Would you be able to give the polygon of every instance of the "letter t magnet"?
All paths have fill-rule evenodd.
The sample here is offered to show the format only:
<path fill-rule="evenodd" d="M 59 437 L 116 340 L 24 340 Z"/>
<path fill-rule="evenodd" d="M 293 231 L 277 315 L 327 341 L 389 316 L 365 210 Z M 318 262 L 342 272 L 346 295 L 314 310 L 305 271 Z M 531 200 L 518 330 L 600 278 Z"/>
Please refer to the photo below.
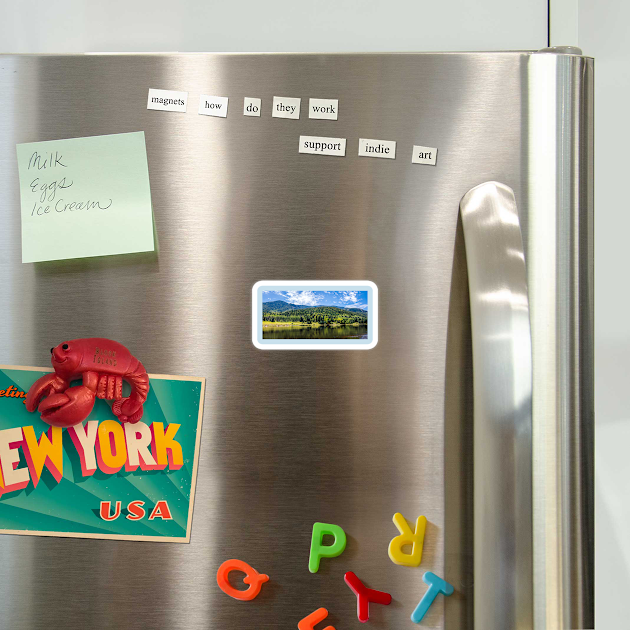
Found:
<path fill-rule="evenodd" d="M 452 595 L 454 591 L 454 587 L 443 579 L 431 572 L 425 572 L 422 579 L 429 587 L 414 611 L 411 616 L 411 621 L 415 623 L 420 623 L 438 594 L 442 593 L 446 596 Z"/>
<path fill-rule="evenodd" d="M 421 563 L 424 538 L 427 520 L 425 516 L 419 516 L 416 523 L 415 534 L 410 528 L 405 519 L 401 513 L 396 513 L 393 517 L 393 522 L 401 533 L 390 542 L 388 550 L 389 557 L 395 564 L 416 567 Z M 404 553 L 401 548 L 406 545 L 412 545 L 412 550 L 410 554 Z"/>

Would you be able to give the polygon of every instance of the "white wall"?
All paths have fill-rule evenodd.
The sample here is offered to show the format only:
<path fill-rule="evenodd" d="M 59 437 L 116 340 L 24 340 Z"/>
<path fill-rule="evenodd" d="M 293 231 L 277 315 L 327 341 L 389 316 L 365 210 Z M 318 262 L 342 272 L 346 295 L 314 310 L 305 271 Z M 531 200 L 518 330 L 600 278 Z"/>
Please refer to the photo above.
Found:
<path fill-rule="evenodd" d="M 595 385 L 596 451 L 596 628 L 627 628 L 630 623 L 630 440 L 630 295 L 627 278 L 630 225 L 630 206 L 625 188 L 630 170 L 627 148 L 630 144 L 630 48 L 627 42 L 630 29 L 630 3 L 625 0 L 579 0 L 578 41 L 584 53 L 595 57 Z"/>
<path fill-rule="evenodd" d="M 547 0 L 537 0 L 211 0 L 0 0 L 0 52 L 202 51 L 279 51 L 304 52 L 538 49 L 547 45 Z"/>

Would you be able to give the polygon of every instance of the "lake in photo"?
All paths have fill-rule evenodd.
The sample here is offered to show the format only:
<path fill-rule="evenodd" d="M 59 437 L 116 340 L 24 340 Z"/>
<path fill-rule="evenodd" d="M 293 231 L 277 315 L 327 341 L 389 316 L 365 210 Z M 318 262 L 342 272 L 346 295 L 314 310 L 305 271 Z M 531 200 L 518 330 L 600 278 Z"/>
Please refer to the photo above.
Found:
<path fill-rule="evenodd" d="M 320 339 L 324 340 L 339 339 L 368 339 L 368 329 L 367 325 L 357 326 L 321 327 L 317 328 L 307 327 L 267 328 L 263 328 L 263 339 Z"/>

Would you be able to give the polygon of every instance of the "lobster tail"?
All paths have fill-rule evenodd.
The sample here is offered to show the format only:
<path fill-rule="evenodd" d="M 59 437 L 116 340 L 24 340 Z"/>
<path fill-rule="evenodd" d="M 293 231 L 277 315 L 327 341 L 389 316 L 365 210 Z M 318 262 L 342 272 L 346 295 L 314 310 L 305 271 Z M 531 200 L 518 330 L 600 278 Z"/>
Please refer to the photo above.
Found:
<path fill-rule="evenodd" d="M 125 379 L 131 384 L 132 392 L 129 398 L 136 398 L 142 405 L 146 401 L 150 387 L 148 374 L 140 361 L 134 358 L 133 360 L 136 364 L 134 369 L 129 373 L 125 375 Z"/>
<path fill-rule="evenodd" d="M 121 422 L 127 422 L 134 423 L 140 420 L 143 414 L 143 405 L 147 398 L 150 386 L 149 382 L 149 378 L 143 365 L 138 359 L 133 358 L 131 363 L 130 370 L 124 375 L 124 379 L 130 383 L 131 387 L 131 392 L 130 396 L 114 402 L 112 409 Z"/>

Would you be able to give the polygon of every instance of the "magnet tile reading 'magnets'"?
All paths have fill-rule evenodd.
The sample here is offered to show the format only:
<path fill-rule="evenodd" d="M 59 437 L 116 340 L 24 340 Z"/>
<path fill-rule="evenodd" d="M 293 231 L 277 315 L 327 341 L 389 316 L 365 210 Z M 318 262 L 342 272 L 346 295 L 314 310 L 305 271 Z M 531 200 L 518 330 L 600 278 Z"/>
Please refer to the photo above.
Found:
<path fill-rule="evenodd" d="M 380 158 L 395 159 L 396 149 L 396 141 L 391 141 L 372 139 L 367 139 L 361 138 L 359 141 L 358 155 L 364 157 L 371 157 Z"/>
<path fill-rule="evenodd" d="M 272 113 L 272 117 L 279 118 L 300 119 L 300 107 L 301 99 L 297 98 L 274 96 L 273 98 Z"/>
<path fill-rule="evenodd" d="M 147 105 L 147 109 L 165 111 L 186 112 L 188 93 L 170 90 L 154 89 L 149 89 Z"/>
<path fill-rule="evenodd" d="M 345 156 L 346 146 L 346 138 L 340 138 L 318 137 L 306 136 L 300 136 L 299 141 L 299 153 L 327 155 L 332 156 Z"/>

